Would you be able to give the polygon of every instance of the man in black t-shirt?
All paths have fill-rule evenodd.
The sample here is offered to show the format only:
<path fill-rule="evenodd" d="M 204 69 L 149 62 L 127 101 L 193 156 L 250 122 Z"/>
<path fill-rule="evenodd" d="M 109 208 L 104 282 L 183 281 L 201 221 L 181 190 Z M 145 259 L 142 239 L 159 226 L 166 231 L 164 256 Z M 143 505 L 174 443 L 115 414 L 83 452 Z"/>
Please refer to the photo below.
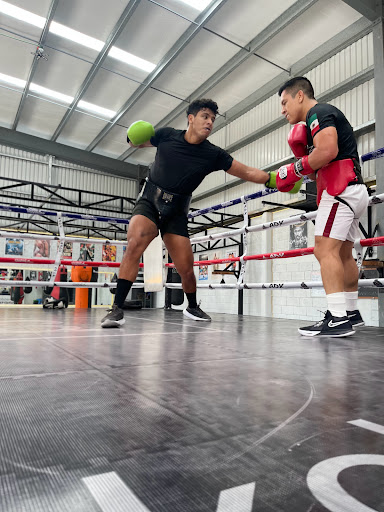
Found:
<path fill-rule="evenodd" d="M 316 219 L 314 253 L 320 264 L 322 278 L 327 297 L 328 308 L 324 320 L 299 329 L 300 334 L 307 336 L 320 336 L 340 337 L 354 334 L 354 327 L 365 324 L 357 308 L 358 286 L 358 269 L 352 253 L 354 242 L 359 236 L 359 219 L 368 207 L 368 194 L 361 175 L 357 147 L 352 128 L 342 112 L 334 106 L 318 103 L 315 98 L 312 85 L 309 80 L 303 77 L 295 77 L 286 82 L 278 91 L 281 98 L 282 113 L 293 127 L 288 138 L 289 143 L 295 156 L 300 159 L 279 171 L 276 185 L 280 189 L 289 182 L 293 182 L 305 175 L 316 181 L 317 187 L 318 211 Z"/>
<path fill-rule="evenodd" d="M 160 233 L 178 272 L 181 276 L 183 289 L 188 299 L 188 307 L 182 313 L 193 320 L 210 321 L 210 317 L 198 306 L 196 298 L 196 280 L 193 267 L 194 260 L 187 227 L 187 216 L 191 194 L 208 174 L 220 170 L 247 181 L 264 184 L 269 180 L 269 174 L 261 170 L 247 166 L 235 160 L 224 150 L 210 143 L 207 139 L 211 132 L 218 110 L 217 104 L 208 98 L 191 102 L 187 110 L 188 126 L 187 130 L 178 130 L 167 127 L 156 130 L 155 135 L 147 142 L 137 147 L 157 147 L 156 157 L 148 178 L 134 208 L 127 235 L 128 243 L 120 268 L 114 304 L 111 312 L 102 319 L 102 327 L 118 327 L 125 322 L 122 308 L 126 297 L 137 275 L 141 256 L 151 241 Z"/>

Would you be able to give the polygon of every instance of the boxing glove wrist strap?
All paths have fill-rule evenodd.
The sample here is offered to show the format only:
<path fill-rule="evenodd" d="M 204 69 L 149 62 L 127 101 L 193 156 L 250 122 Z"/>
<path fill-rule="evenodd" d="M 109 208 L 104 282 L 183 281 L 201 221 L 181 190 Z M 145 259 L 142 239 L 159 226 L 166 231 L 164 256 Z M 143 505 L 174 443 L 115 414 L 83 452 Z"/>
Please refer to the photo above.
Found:
<path fill-rule="evenodd" d="M 296 161 L 294 165 L 294 169 L 297 176 L 302 177 L 305 175 L 312 174 L 314 171 L 309 164 L 308 160 L 308 156 L 303 156 L 303 157 Z"/>

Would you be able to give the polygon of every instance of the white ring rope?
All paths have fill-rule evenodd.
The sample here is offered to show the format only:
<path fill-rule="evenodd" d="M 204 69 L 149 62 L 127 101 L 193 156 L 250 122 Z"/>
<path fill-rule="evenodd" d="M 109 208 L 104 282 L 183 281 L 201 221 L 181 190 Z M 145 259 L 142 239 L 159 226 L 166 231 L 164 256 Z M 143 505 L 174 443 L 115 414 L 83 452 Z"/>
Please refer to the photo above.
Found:
<path fill-rule="evenodd" d="M 248 219 L 247 196 L 242 196 L 244 222 L 242 228 L 191 239 L 191 245 L 205 241 L 216 240 L 243 234 L 244 252 L 238 259 L 242 265 L 237 282 L 233 284 L 198 284 L 197 288 L 218 289 L 289 289 L 298 288 L 305 289 L 318 288 L 323 286 L 321 281 L 309 282 L 263 283 L 244 283 L 247 250 L 248 246 L 247 237 L 248 233 L 261 231 L 294 224 L 301 222 L 316 219 L 317 211 L 309 213 L 300 214 L 276 221 L 264 223 L 253 226 L 248 226 Z M 49 281 L 21 281 L 17 280 L 7 281 L 0 281 L 2 287 L 20 287 L 24 286 L 45 287 L 47 284 L 67 288 L 115 288 L 117 283 L 71 282 L 54 282 L 56 277 L 61 261 L 65 241 L 87 243 L 121 245 L 126 245 L 126 241 L 121 241 L 105 239 L 93 239 L 77 237 L 66 237 L 64 233 L 64 227 L 61 213 L 56 213 L 58 221 L 59 236 L 4 231 L 0 231 L 0 237 L 11 237 L 47 240 L 59 240 L 59 245 L 52 273 Z M 384 279 L 367 279 L 359 281 L 359 286 L 384 287 Z M 369 206 L 384 202 L 384 194 L 369 197 Z M 362 256 L 362 249 L 361 240 L 356 240 L 355 247 L 358 257 L 358 264 L 361 264 Z M 164 287 L 172 289 L 181 289 L 182 285 L 178 283 L 166 283 Z M 23 258 L 14 258 L 14 263 L 24 264 L 29 262 L 22 262 Z M 108 267 L 108 262 L 100 262 L 100 266 Z M 143 283 L 135 283 L 133 287 L 143 287 Z M 75 263 L 81 266 L 81 261 Z M 223 263 L 222 259 L 216 261 Z M 2 258 L 7 260 L 11 258 Z"/>

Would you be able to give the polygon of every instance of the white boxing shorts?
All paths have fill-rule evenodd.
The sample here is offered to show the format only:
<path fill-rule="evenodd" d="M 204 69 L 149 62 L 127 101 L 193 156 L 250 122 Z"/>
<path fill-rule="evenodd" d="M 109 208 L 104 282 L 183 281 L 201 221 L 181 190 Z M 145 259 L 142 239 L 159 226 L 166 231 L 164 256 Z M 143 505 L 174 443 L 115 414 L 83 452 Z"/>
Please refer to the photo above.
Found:
<path fill-rule="evenodd" d="M 360 237 L 359 230 L 359 220 L 368 207 L 369 198 L 366 186 L 362 184 L 348 185 L 345 190 L 337 196 L 347 203 L 348 205 L 343 202 L 339 201 L 324 190 L 321 198 L 315 223 L 315 236 L 320 236 L 327 237 L 343 241 L 347 240 L 353 242 Z"/>

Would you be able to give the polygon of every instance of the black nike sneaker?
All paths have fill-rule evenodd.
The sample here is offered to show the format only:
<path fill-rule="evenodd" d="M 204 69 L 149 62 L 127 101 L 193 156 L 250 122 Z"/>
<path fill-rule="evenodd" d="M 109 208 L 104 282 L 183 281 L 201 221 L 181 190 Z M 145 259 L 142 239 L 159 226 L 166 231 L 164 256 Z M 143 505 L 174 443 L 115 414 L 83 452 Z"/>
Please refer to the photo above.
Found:
<path fill-rule="evenodd" d="M 363 326 L 366 324 L 365 323 L 359 311 L 360 310 L 355 310 L 351 311 L 347 311 L 347 315 L 350 320 L 351 323 L 354 328 L 357 327 Z"/>
<path fill-rule="evenodd" d="M 340 317 L 336 317 L 331 314 L 329 310 L 327 310 L 324 319 L 312 325 L 305 327 L 299 328 L 298 331 L 301 335 L 306 336 L 316 336 L 339 337 L 343 337 L 353 335 L 355 332 L 353 328 L 350 320 L 348 316 Z"/>
<path fill-rule="evenodd" d="M 101 323 L 101 327 L 106 328 L 112 328 L 119 327 L 125 323 L 124 314 L 123 310 L 120 308 L 115 304 L 114 304 L 107 315 L 102 319 Z"/>
<path fill-rule="evenodd" d="M 188 307 L 184 310 L 183 311 L 183 315 L 191 319 L 199 321 L 206 321 L 210 322 L 211 321 L 211 317 L 201 309 L 199 305 L 195 308 Z"/>

